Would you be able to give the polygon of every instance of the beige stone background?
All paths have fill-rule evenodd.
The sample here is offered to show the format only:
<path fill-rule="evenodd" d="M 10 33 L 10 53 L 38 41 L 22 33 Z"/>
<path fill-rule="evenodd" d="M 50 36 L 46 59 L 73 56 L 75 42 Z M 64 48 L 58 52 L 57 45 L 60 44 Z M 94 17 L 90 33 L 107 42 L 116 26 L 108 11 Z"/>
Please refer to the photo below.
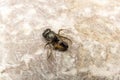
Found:
<path fill-rule="evenodd" d="M 120 80 L 120 0 L 0 0 L 0 80 Z M 46 28 L 50 28 L 57 33 L 59 29 L 66 29 L 60 35 L 66 36 L 72 40 L 73 44 L 69 44 L 69 48 L 67 52 L 62 52 L 53 50 L 52 54 L 53 54 L 51 59 L 47 60 L 47 49 L 43 49 L 46 42 L 41 35 Z"/>

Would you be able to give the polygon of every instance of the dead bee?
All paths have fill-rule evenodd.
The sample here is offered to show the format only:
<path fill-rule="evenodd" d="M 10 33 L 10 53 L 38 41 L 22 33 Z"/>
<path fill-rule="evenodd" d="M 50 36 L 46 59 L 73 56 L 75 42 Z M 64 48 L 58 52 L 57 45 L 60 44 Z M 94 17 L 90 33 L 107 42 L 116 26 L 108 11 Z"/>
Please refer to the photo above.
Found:
<path fill-rule="evenodd" d="M 49 29 L 47 29 L 43 32 L 42 36 L 46 39 L 47 43 L 45 46 L 45 48 L 48 44 L 50 47 L 50 49 L 52 44 L 52 49 L 58 50 L 61 51 L 66 51 L 68 48 L 69 47 L 67 42 L 64 41 L 64 39 L 66 39 L 70 41 L 71 43 L 72 41 L 66 37 L 60 35 L 60 32 L 64 29 L 60 29 L 58 32 L 58 34 L 52 31 L 50 30 L 52 29 L 47 28 Z M 47 57 L 49 58 L 51 54 Z M 52 50 L 51 51 L 52 53 Z"/>

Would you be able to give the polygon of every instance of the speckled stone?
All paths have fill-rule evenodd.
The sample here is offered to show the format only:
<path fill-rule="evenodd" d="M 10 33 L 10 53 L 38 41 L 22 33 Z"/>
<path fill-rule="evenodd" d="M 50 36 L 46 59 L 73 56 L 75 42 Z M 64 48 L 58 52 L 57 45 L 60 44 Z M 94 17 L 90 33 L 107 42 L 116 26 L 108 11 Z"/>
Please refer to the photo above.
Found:
<path fill-rule="evenodd" d="M 119 80 L 120 78 L 120 21 L 120 0 L 1 0 L 0 3 L 0 80 Z M 43 49 L 46 42 L 42 35 L 43 31 L 47 28 L 49 28 L 57 33 L 58 33 L 59 29 L 66 29 L 61 32 L 61 35 L 67 37 L 72 40 L 72 44 L 66 40 L 69 45 L 68 51 L 62 52 L 53 50 L 52 55 L 48 60 L 47 57 L 49 48 Z"/>

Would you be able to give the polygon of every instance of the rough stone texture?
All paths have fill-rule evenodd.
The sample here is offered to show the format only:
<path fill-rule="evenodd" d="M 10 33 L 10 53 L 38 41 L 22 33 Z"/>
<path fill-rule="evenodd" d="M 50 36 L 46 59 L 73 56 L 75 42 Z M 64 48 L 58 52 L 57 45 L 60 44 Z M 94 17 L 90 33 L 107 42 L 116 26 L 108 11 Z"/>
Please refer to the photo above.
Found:
<path fill-rule="evenodd" d="M 0 80 L 120 80 L 120 23 L 120 0 L 0 0 Z M 50 28 L 57 33 L 59 29 L 67 29 L 62 32 L 61 31 L 61 35 L 66 36 L 72 40 L 72 44 L 69 43 L 69 47 L 68 51 L 64 52 L 57 51 L 53 50 L 51 59 L 47 60 L 47 49 L 44 49 L 45 41 L 41 34 L 46 28 Z"/>

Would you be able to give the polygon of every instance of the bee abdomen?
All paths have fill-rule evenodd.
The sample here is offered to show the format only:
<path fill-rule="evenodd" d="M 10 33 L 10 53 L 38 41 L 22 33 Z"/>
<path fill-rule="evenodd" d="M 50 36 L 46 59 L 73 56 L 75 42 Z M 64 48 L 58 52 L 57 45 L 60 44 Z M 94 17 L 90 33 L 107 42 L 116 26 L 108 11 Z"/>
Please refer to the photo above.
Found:
<path fill-rule="evenodd" d="M 54 44 L 54 49 L 61 51 L 66 51 L 68 48 L 68 44 L 65 42 L 62 42 Z"/>

